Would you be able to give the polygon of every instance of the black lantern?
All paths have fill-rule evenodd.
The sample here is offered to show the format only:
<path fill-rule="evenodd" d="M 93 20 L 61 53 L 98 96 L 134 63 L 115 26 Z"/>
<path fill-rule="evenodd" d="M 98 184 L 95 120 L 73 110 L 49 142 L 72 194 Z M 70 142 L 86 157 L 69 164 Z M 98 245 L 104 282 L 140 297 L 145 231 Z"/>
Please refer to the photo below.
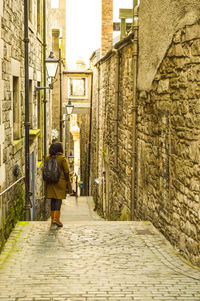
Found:
<path fill-rule="evenodd" d="M 73 103 L 72 105 L 70 98 L 67 105 L 66 104 L 67 115 L 71 115 L 73 111 L 74 107 Z"/>
<path fill-rule="evenodd" d="M 53 52 L 51 51 L 49 56 L 46 60 L 45 58 L 45 62 L 48 78 L 50 83 L 49 86 L 45 87 L 35 87 L 35 98 L 37 94 L 37 91 L 48 89 L 53 89 L 53 84 L 56 80 L 56 75 L 58 67 L 59 60 L 57 60 Z"/>
<path fill-rule="evenodd" d="M 58 64 L 59 60 L 57 60 L 53 52 L 54 51 L 51 51 L 49 57 L 46 59 L 45 59 L 47 74 L 48 74 L 48 78 L 50 78 L 52 83 L 53 80 L 56 76 L 57 71 L 58 67 Z"/>

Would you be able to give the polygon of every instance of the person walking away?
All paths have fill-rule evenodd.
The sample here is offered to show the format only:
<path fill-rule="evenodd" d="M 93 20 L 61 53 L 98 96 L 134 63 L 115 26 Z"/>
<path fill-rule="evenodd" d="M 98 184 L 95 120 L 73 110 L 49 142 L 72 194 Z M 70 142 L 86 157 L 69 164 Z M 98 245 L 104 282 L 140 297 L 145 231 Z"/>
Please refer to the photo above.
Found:
<path fill-rule="evenodd" d="M 58 227 L 62 227 L 63 225 L 60 220 L 60 212 L 61 208 L 62 200 L 66 198 L 66 192 L 70 193 L 71 194 L 72 193 L 72 189 L 69 174 L 69 165 L 66 157 L 65 156 L 64 157 L 62 144 L 59 142 L 55 142 L 57 143 L 52 143 L 49 149 L 49 154 L 45 159 L 45 165 L 52 156 L 56 156 L 57 163 L 57 167 L 59 172 L 59 179 L 57 183 L 50 182 L 46 181 L 46 197 L 47 199 L 51 199 L 51 219 L 52 223 L 57 225 Z"/>

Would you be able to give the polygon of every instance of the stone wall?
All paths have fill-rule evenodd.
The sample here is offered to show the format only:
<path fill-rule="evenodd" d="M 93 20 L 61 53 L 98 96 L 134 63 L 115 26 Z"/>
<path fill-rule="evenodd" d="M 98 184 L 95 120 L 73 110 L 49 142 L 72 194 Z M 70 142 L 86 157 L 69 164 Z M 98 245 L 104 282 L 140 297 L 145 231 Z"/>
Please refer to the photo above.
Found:
<path fill-rule="evenodd" d="M 104 216 L 108 219 L 116 220 L 120 219 L 130 219 L 131 171 L 132 123 L 132 108 L 133 86 L 133 74 L 132 65 L 133 61 L 132 50 L 132 43 L 117 52 L 117 55 L 114 51 L 110 58 L 96 65 L 94 69 L 94 86 L 92 110 L 92 135 L 91 180 L 92 193 L 99 209 Z"/>
<path fill-rule="evenodd" d="M 5 134 L 4 125 L 2 121 L 2 102 L 4 98 L 4 81 L 2 77 L 2 65 L 4 49 L 4 43 L 2 37 L 2 30 L 0 25 L 0 176 L 0 187 L 3 187 L 5 180 L 5 165 L 3 162 L 3 151 L 5 138 Z M 2 20 L 3 12 L 3 0 L 0 0 L 0 17 Z M 3 206 L 2 202 L 2 198 L 0 198 L 0 220 L 2 220 L 2 206 Z"/>
<path fill-rule="evenodd" d="M 131 204 L 131 167 L 133 130 L 132 126 L 133 76 L 133 43 L 126 45 L 126 41 L 122 42 L 118 54 L 115 49 L 97 62 L 93 59 L 91 65 L 94 71 L 94 85 L 92 109 L 91 177 L 90 182 L 91 192 L 96 203 L 97 210 L 109 220 L 123 220 L 130 219 L 131 206 L 133 206 L 135 219 L 149 220 L 165 235 L 172 244 L 184 257 L 195 265 L 200 266 L 200 248 L 199 244 L 200 232 L 200 203 L 199 199 L 200 187 L 200 146 L 199 142 L 200 128 L 199 124 L 200 104 L 200 81 L 199 77 L 200 63 L 200 26 L 198 22 L 191 25 L 185 25 L 172 34 L 172 39 L 153 78 L 151 88 L 138 90 L 137 121 L 137 140 L 135 197 L 134 204 Z M 119 53 L 119 70 L 117 70 L 117 57 Z M 119 85 L 115 78 L 119 72 Z M 119 89 L 119 99 L 116 97 Z M 144 79 L 147 73 L 143 72 Z"/>
<path fill-rule="evenodd" d="M 154 224 L 170 241 L 175 246 L 179 249 L 182 254 L 195 264 L 200 266 L 200 247 L 199 243 L 200 233 L 200 203 L 199 199 L 200 191 L 200 98 L 200 25 L 197 23 L 193 25 L 186 26 L 179 30 L 174 34 L 172 42 L 162 62 L 154 79 L 150 92 L 140 91 L 139 95 L 138 110 L 138 178 L 137 215 L 139 218 L 151 220 Z"/>
<path fill-rule="evenodd" d="M 22 0 L 14 1 L 5 0 L 0 2 L 1 27 L 0 52 L 0 60 L 1 64 L 0 73 L 0 82 L 1 86 L 0 99 L 0 125 L 1 129 L 0 140 L 0 166 L 1 170 L 0 179 L 1 191 L 8 187 L 25 174 L 25 131 L 24 127 L 25 115 L 25 100 L 24 47 L 24 3 Z M 34 187 L 35 210 L 31 209 L 31 214 L 33 219 L 39 219 L 44 218 L 44 206 L 46 206 L 43 196 L 43 184 L 41 168 L 42 168 L 43 140 L 43 100 L 42 91 L 35 95 L 35 86 L 42 85 L 42 77 L 42 0 L 40 3 L 40 16 L 38 13 L 37 4 L 40 1 L 32 0 L 31 12 L 29 18 L 29 91 L 30 129 L 30 167 L 31 179 L 34 174 L 34 183 L 30 188 L 32 192 Z M 5 193 L 0 201 L 0 230 L 1 236 L 0 249 L 5 238 L 7 238 L 14 225 L 18 219 L 24 219 L 24 181 L 23 179 L 20 184 L 20 190 L 18 185 Z M 15 165 L 19 165 L 19 173 L 17 176 L 13 173 Z M 49 111 L 47 106 L 47 121 L 49 117 Z M 15 212 L 17 219 L 12 217 Z M 40 27 L 37 25 L 40 20 Z M 21 195 L 21 188 L 23 191 Z"/>
<path fill-rule="evenodd" d="M 200 19 L 200 4 L 199 0 L 164 0 L 160 1 L 156 0 L 148 1 L 150 0 L 140 0 L 139 15 L 139 23 L 140 27 L 139 32 L 139 58 L 138 83 L 138 88 L 141 90 L 150 90 L 152 82 L 171 42 L 173 36 L 176 31 L 186 25 L 192 25 Z"/>
<path fill-rule="evenodd" d="M 81 181 L 83 181 L 84 185 L 83 189 L 82 190 L 82 195 L 86 195 L 85 196 L 89 195 L 88 192 L 88 169 L 89 159 L 88 155 L 89 151 L 89 141 L 90 121 L 90 115 L 88 114 L 80 114 L 79 117 L 78 123 L 80 128 L 80 169 Z"/>
<path fill-rule="evenodd" d="M 59 47 L 61 50 L 61 60 L 62 58 L 61 73 L 66 66 L 66 0 L 59 0 L 59 8 L 53 8 L 49 9 L 48 14 L 49 24 L 49 41 L 52 37 L 51 51 L 52 50 L 57 59 L 59 59 Z M 54 88 L 52 92 L 52 129 L 57 130 L 59 134 L 59 141 L 64 141 L 64 135 L 60 140 L 60 71 L 58 67 L 57 75 L 56 78 L 57 80 L 54 85 Z M 66 95 L 65 97 L 64 92 L 62 98 L 66 100 Z M 64 133 L 64 122 L 62 125 L 63 127 L 62 132 Z M 64 90 L 64 83 L 62 87 Z M 63 75 L 62 80 L 63 82 Z"/>

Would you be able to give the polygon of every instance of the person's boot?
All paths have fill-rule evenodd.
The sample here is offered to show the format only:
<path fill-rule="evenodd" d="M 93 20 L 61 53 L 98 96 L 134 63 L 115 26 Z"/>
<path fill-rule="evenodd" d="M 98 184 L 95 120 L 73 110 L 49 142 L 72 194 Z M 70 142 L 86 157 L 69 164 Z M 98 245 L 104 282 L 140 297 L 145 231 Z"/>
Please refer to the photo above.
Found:
<path fill-rule="evenodd" d="M 55 211 L 51 211 L 51 222 L 53 225 L 54 221 L 54 217 Z"/>
<path fill-rule="evenodd" d="M 63 225 L 60 221 L 60 211 L 58 211 L 56 210 L 54 214 L 54 218 L 53 223 L 57 225 L 59 227 L 63 227 Z"/>

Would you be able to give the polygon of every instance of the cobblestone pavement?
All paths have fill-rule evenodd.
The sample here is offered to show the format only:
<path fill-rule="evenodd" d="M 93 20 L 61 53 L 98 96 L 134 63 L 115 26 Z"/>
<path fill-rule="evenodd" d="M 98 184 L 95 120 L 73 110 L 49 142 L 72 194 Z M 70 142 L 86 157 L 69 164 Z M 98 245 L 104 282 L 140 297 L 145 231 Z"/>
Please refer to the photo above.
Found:
<path fill-rule="evenodd" d="M 23 222 L 18 224 L 12 233 L 0 257 L 0 301 L 7 301 L 34 301 L 56 301 L 111 300 L 115 301 L 134 300 L 144 301 L 149 300 L 176 300 L 189 301 L 200 300 L 200 271 L 191 267 L 183 262 L 162 235 L 148 222 L 106 222 L 95 217 L 88 208 L 88 198 L 82 198 L 76 203 L 72 197 L 69 202 L 64 202 L 62 212 L 62 221 L 64 221 L 64 228 L 50 227 L 50 221 L 44 222 Z"/>

